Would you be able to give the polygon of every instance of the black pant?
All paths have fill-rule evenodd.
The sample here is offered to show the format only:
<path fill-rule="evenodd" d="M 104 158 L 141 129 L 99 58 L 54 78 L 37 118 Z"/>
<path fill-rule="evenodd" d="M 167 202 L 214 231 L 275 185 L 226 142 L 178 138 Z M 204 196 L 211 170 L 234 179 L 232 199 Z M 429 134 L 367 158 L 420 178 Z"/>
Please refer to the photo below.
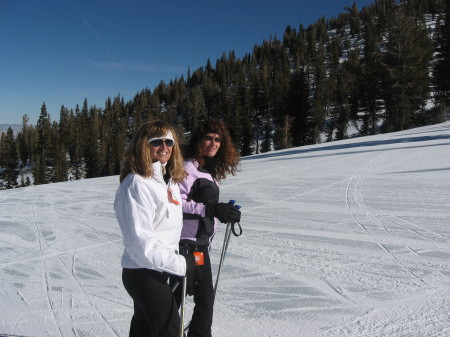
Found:
<path fill-rule="evenodd" d="M 199 251 L 204 253 L 204 265 L 200 266 L 196 266 L 196 275 L 195 284 L 193 292 L 194 302 L 194 309 L 187 337 L 211 337 L 211 330 L 213 315 L 214 296 L 210 256 L 207 248 L 193 245 L 184 245 L 180 245 L 180 253 L 185 256 L 187 254 L 192 254 L 193 251 Z M 181 299 L 181 287 L 177 287 L 174 294 L 178 305 L 180 307 Z"/>
<path fill-rule="evenodd" d="M 131 321 L 129 337 L 180 337 L 180 318 L 175 300 L 168 283 L 169 274 L 147 269 L 127 269 L 123 268 L 122 279 L 125 289 L 132 298 L 134 303 L 134 314 Z"/>

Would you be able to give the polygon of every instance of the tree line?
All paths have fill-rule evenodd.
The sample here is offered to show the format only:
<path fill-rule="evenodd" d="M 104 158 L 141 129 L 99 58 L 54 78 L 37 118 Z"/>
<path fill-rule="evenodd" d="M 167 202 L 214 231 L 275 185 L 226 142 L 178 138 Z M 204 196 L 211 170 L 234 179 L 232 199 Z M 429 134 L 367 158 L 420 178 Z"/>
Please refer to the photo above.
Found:
<path fill-rule="evenodd" d="M 2 134 L 0 141 L 0 188 L 5 188 L 119 174 L 121 163 L 126 146 L 136 128 L 145 120 L 159 118 L 175 126 L 182 139 L 192 131 L 200 120 L 214 117 L 224 119 L 230 128 L 231 134 L 242 156 L 286 148 L 349 138 L 349 128 L 356 130 L 358 136 L 370 135 L 382 132 L 391 132 L 444 121 L 450 101 L 450 24 L 447 20 L 449 8 L 444 0 L 413 0 L 407 1 L 377 0 L 359 11 L 355 3 L 336 18 L 326 19 L 322 17 L 306 28 L 301 24 L 295 28 L 287 25 L 282 40 L 272 36 L 240 59 L 233 52 L 225 53 L 214 64 L 208 59 L 205 65 L 193 71 L 188 70 L 186 79 L 182 76 L 167 83 L 162 81 L 152 90 L 145 88 L 127 103 L 120 95 L 106 99 L 104 108 L 89 105 L 87 100 L 73 109 L 61 106 L 59 120 L 51 120 L 44 102 L 36 125 L 30 125 L 28 115 L 23 116 L 22 129 L 15 138 L 11 129 Z M 32 167 L 33 181 L 19 177 L 19 171 L 25 167 Z"/>

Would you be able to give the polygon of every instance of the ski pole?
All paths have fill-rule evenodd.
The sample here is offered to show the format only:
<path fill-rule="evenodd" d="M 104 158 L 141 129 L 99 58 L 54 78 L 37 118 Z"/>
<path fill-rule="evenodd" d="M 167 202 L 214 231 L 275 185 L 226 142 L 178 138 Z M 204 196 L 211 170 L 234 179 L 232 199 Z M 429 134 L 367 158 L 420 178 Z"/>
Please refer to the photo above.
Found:
<path fill-rule="evenodd" d="M 234 224 L 233 224 L 229 222 L 228 221 L 225 234 L 224 239 L 221 256 L 219 264 L 218 271 L 216 279 L 214 289 L 214 293 L 213 291 L 214 297 L 213 297 L 215 300 L 215 297 L 218 285 L 219 278 L 221 270 L 224 260 L 230 237 L 232 231 L 236 236 L 240 236 L 235 234 L 234 231 Z M 234 205 L 236 201 L 235 200 L 231 200 L 230 199 L 229 204 Z M 238 209 L 239 209 L 242 207 L 238 205 L 234 206 Z M 241 232 L 242 234 L 242 229 Z"/>
<path fill-rule="evenodd" d="M 221 256 L 219 264 L 218 271 L 215 283 L 214 290 L 214 300 L 216 294 L 218 283 L 219 278 L 221 269 L 224 259 L 230 236 L 231 230 L 230 231 L 231 225 L 231 223 L 227 223 L 226 231 L 225 234 L 224 241 L 222 249 Z"/>
<path fill-rule="evenodd" d="M 171 291 L 173 294 L 177 288 L 178 287 L 180 282 L 179 281 L 175 281 L 177 282 L 172 286 Z"/>
<path fill-rule="evenodd" d="M 183 277 L 182 286 L 181 302 L 180 313 L 180 337 L 184 337 L 184 326 L 185 310 L 186 292 L 187 284 L 187 280 L 186 276 Z"/>

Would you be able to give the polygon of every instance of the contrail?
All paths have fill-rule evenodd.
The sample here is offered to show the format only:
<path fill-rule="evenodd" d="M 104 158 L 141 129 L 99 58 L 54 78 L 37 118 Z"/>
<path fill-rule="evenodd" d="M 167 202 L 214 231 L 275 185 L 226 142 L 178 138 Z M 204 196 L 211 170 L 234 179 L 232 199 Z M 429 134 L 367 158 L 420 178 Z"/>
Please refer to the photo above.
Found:
<path fill-rule="evenodd" d="M 79 56 L 85 59 L 96 66 L 103 70 L 120 79 L 121 79 L 121 76 L 113 72 L 104 66 L 85 56 L 78 53 L 77 53 Z"/>
<path fill-rule="evenodd" d="M 92 32 L 97 39 L 104 50 L 112 61 L 113 64 L 116 69 L 118 66 L 109 49 L 98 34 L 89 23 L 83 13 L 77 1 L 78 0 L 74 0 L 74 2 L 86 27 Z M 98 63 L 86 57 L 84 57 L 94 64 L 98 66 L 102 69 L 110 73 L 111 74 L 120 78 L 118 75 L 110 71 L 103 66 L 102 66 Z"/>

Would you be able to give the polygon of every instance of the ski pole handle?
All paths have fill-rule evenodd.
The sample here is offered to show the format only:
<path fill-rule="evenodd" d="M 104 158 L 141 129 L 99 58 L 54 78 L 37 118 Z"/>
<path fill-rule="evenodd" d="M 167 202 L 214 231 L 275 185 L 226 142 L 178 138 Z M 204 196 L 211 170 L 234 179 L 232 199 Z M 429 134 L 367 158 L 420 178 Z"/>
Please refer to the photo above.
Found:
<path fill-rule="evenodd" d="M 229 200 L 229 201 L 228 203 L 232 205 L 238 210 L 242 207 L 239 205 L 235 205 L 236 201 L 237 200 Z"/>
<path fill-rule="evenodd" d="M 236 232 L 235 227 L 235 223 L 231 223 L 231 230 L 233 234 L 237 237 L 241 235 L 242 233 L 242 228 L 240 224 L 241 223 L 237 223 L 239 229 L 239 233 Z M 236 201 L 237 200 L 229 200 L 229 202 L 228 203 L 232 205 L 238 210 L 242 208 L 240 205 L 235 205 Z"/>

